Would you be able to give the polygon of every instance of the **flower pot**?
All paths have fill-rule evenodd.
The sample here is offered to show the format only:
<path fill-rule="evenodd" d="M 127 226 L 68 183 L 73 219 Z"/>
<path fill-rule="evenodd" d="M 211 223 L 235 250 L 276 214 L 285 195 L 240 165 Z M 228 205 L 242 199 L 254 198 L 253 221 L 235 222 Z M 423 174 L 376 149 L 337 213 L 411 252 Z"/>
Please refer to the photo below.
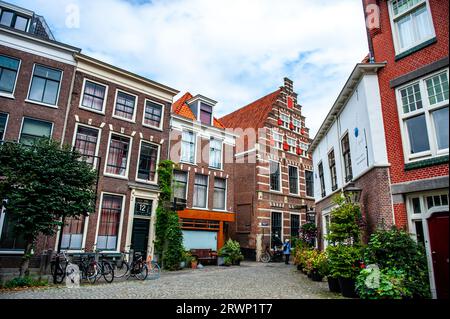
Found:
<path fill-rule="evenodd" d="M 234 265 L 240 266 L 240 260 L 235 260 L 231 263 Z"/>
<path fill-rule="evenodd" d="M 314 271 L 311 273 L 311 277 L 312 281 L 321 282 L 323 278 L 323 276 L 318 273 L 320 272 Z"/>
<path fill-rule="evenodd" d="M 223 266 L 224 264 L 224 257 L 222 256 L 218 256 L 217 261 L 217 265 L 219 266 Z"/>
<path fill-rule="evenodd" d="M 187 262 L 183 261 L 179 263 L 181 264 L 179 265 L 181 269 L 185 268 L 186 267 L 186 263 Z"/>
<path fill-rule="evenodd" d="M 327 277 L 328 283 L 328 284 L 330 292 L 334 292 L 339 293 L 341 292 L 339 282 L 340 281 L 336 278 L 334 278 L 329 276 Z"/>
<path fill-rule="evenodd" d="M 339 279 L 339 283 L 342 295 L 345 297 L 350 298 L 356 298 L 358 297 L 355 290 L 355 280 L 353 279 L 344 278 L 340 277 Z"/>
<path fill-rule="evenodd" d="M 196 261 L 192 261 L 191 264 L 191 268 L 193 269 L 197 269 L 198 262 Z"/>
<path fill-rule="evenodd" d="M 308 278 L 312 278 L 312 273 L 311 272 L 307 272 L 307 274 Z"/>
<path fill-rule="evenodd" d="M 297 269 L 298 271 L 302 271 L 302 266 L 301 265 L 297 265 Z"/>

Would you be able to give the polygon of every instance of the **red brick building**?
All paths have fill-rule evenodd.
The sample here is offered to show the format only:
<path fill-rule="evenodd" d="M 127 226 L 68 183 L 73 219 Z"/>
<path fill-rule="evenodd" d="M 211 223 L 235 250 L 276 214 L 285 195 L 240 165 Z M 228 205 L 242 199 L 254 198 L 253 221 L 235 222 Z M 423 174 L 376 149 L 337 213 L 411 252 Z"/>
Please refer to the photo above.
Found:
<path fill-rule="evenodd" d="M 221 122 L 214 117 L 214 110 L 217 102 L 211 99 L 201 95 L 192 96 L 188 91 L 173 104 L 170 128 L 170 151 L 169 158 L 178 165 L 174 173 L 174 197 L 187 201 L 186 209 L 178 212 L 183 233 L 184 245 L 186 249 L 210 249 L 217 251 L 229 237 L 229 225 L 235 220 L 233 195 L 235 191 L 233 159 L 236 136 L 225 129 Z"/>
<path fill-rule="evenodd" d="M 234 195 L 235 201 L 236 221 L 232 229 L 232 236 L 239 241 L 246 254 L 258 260 L 262 251 L 268 246 L 273 247 L 286 238 L 297 237 L 301 225 L 306 222 L 306 211 L 312 208 L 314 202 L 313 197 L 313 177 L 311 156 L 306 153 L 310 142 L 309 131 L 305 124 L 305 118 L 302 114 L 302 107 L 298 103 L 298 97 L 293 88 L 293 82 L 285 77 L 284 85 L 277 90 L 227 115 L 219 120 L 228 128 L 233 129 L 235 134 L 240 135 L 236 144 L 236 150 L 234 170 L 235 178 L 235 190 Z"/>
<path fill-rule="evenodd" d="M 448 297 L 449 281 L 448 256 L 449 244 L 448 174 L 449 134 L 449 91 L 448 87 L 449 69 L 449 2 L 437 0 L 378 1 L 364 0 L 368 24 L 368 36 L 372 61 L 386 63 L 385 67 L 378 72 L 378 76 L 387 152 L 388 157 L 395 224 L 401 227 L 406 227 L 426 248 L 430 273 L 430 279 L 433 295 L 439 297 Z"/>

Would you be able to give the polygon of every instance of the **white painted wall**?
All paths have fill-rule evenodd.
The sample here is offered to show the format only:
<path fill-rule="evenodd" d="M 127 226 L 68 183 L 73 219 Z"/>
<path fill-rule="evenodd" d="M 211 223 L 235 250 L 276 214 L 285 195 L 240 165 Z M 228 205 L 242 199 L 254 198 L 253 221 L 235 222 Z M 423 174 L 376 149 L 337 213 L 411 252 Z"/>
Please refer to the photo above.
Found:
<path fill-rule="evenodd" d="M 318 170 L 318 164 L 322 161 L 323 165 L 325 182 L 326 196 L 332 193 L 331 186 L 331 179 L 328 158 L 329 151 L 334 148 L 336 163 L 338 189 L 345 186 L 343 159 L 341 149 L 341 139 L 348 131 L 350 145 L 353 179 L 357 179 L 360 175 L 375 165 L 388 165 L 383 122 L 381 110 L 381 105 L 377 75 L 373 74 L 367 74 L 363 76 L 345 105 L 326 134 L 319 143 L 312 155 L 314 168 L 314 193 L 317 202 L 321 199 L 321 191 Z M 358 137 L 355 133 L 356 128 L 358 129 Z"/>

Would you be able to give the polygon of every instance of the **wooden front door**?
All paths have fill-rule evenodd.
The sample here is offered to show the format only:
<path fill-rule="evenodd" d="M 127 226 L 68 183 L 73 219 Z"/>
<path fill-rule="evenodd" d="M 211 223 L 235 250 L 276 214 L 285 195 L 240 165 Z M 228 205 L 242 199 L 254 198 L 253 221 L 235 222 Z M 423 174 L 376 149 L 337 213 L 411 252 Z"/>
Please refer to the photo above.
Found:
<path fill-rule="evenodd" d="M 131 247 L 135 252 L 139 252 L 146 258 L 147 254 L 147 250 L 149 237 L 149 230 L 150 220 L 144 219 L 135 218 L 133 222 L 132 236 L 131 243 Z"/>
<path fill-rule="evenodd" d="M 438 298 L 449 298 L 449 213 L 447 212 L 433 214 L 428 220 L 429 235 L 430 239 L 431 255 L 433 266 L 435 284 Z"/>

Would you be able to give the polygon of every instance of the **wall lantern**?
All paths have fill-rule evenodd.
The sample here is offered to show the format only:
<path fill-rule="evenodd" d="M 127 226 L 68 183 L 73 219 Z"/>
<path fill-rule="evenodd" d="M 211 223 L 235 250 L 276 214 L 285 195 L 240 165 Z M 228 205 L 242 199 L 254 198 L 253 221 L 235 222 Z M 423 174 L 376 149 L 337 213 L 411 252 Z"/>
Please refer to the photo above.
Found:
<path fill-rule="evenodd" d="M 345 187 L 343 191 L 344 193 L 344 195 L 348 202 L 353 203 L 358 203 L 360 200 L 362 189 L 355 186 L 356 185 L 352 182 L 353 183 L 349 183 L 347 187 Z"/>

